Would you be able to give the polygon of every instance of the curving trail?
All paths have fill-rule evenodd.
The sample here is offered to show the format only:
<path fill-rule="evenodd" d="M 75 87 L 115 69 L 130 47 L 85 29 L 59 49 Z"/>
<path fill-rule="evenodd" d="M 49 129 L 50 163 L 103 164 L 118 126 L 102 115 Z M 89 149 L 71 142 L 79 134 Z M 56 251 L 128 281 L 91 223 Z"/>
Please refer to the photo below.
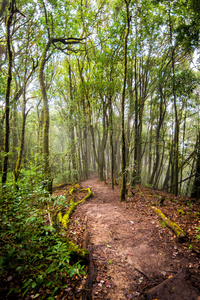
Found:
<path fill-rule="evenodd" d="M 79 212 L 83 215 L 87 216 L 87 229 L 89 234 L 90 246 L 96 271 L 92 285 L 92 299 L 109 299 L 113 300 L 128 299 L 138 299 L 142 291 L 149 287 L 155 286 L 169 277 L 177 273 L 181 268 L 189 265 L 189 258 L 183 255 L 181 257 L 181 251 L 176 244 L 171 242 L 164 236 L 160 236 L 158 231 L 160 224 L 156 216 L 152 212 L 152 215 L 147 215 L 140 210 L 129 210 L 126 203 L 120 203 L 119 194 L 119 189 L 112 190 L 110 186 L 98 181 L 95 179 L 90 179 L 81 183 L 83 188 L 91 188 L 94 196 L 79 206 Z M 176 290 L 178 294 L 174 291 L 171 299 L 190 299 L 194 292 L 194 299 L 198 298 L 198 292 L 191 285 L 184 288 L 184 294 L 181 295 L 181 287 Z M 159 299 L 169 299 L 166 293 L 166 298 L 163 294 Z"/>

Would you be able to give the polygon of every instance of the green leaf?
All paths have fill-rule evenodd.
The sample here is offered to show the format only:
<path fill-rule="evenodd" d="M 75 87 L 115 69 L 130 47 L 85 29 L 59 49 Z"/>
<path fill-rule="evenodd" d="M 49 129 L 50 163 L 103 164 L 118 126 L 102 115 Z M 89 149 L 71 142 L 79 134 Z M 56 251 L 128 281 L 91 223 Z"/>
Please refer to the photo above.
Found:
<path fill-rule="evenodd" d="M 37 283 L 35 282 L 32 283 L 32 288 L 34 289 L 37 285 Z"/>

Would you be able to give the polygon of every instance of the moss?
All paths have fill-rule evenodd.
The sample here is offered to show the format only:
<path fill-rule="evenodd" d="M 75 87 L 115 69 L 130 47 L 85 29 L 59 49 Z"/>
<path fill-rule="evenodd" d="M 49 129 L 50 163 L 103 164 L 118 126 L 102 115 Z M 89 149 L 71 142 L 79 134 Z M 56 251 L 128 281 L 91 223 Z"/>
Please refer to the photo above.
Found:
<path fill-rule="evenodd" d="M 183 240 L 183 239 L 187 238 L 187 234 L 174 222 L 172 221 L 168 218 L 157 208 L 153 206 L 152 207 L 152 208 L 157 215 L 165 222 L 167 226 L 173 230 L 176 235 L 178 239 Z"/>
<path fill-rule="evenodd" d="M 87 189 L 83 189 L 79 191 L 88 191 L 88 193 L 83 199 L 78 202 L 73 202 L 74 197 L 72 198 L 70 202 L 70 206 L 66 214 L 64 214 L 64 216 L 63 217 L 61 212 L 59 212 L 57 216 L 58 216 L 58 221 L 62 223 L 62 226 L 66 229 L 68 229 L 69 220 L 72 214 L 78 205 L 83 202 L 92 195 L 92 193 L 90 189 L 89 188 Z M 74 190 L 75 189 L 71 188 L 69 193 L 72 195 L 72 194 Z"/>
<path fill-rule="evenodd" d="M 181 215 L 185 215 L 186 214 L 185 211 L 184 211 L 181 209 L 177 209 L 178 213 Z"/>
<path fill-rule="evenodd" d="M 68 247 L 72 255 L 78 255 L 82 258 L 85 259 L 87 255 L 88 256 L 89 255 L 89 251 L 86 249 L 81 248 L 72 242 L 70 241 L 68 241 Z"/>
<path fill-rule="evenodd" d="M 86 196 L 83 199 L 78 202 L 74 203 L 73 201 L 74 197 L 73 196 L 70 202 L 70 206 L 66 214 L 65 213 L 63 217 L 61 212 L 60 211 L 57 215 L 58 222 L 62 224 L 63 228 L 68 229 L 69 220 L 72 214 L 78 205 L 83 202 L 93 194 L 89 188 L 87 189 L 83 189 L 80 191 L 86 191 L 88 192 Z M 71 257 L 73 261 L 78 261 L 80 260 L 84 262 L 84 263 L 88 263 L 89 259 L 89 251 L 86 249 L 81 248 L 69 240 L 68 239 L 68 244 L 69 250 L 71 254 Z M 71 196 L 74 190 L 73 187 L 72 187 L 69 192 Z"/>
<path fill-rule="evenodd" d="M 57 217 L 59 222 L 62 222 L 62 213 L 60 211 L 57 215 Z"/>

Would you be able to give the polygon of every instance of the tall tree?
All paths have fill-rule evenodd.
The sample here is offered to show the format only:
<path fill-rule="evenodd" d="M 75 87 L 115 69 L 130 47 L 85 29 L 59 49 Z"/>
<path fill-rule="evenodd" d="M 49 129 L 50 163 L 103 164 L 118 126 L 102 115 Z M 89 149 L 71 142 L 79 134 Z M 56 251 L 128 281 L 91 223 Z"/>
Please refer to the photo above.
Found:
<path fill-rule="evenodd" d="M 3 187 L 6 182 L 7 178 L 8 166 L 9 145 L 10 127 L 9 121 L 10 115 L 10 95 L 11 89 L 12 73 L 13 61 L 12 40 L 12 35 L 11 30 L 12 26 L 13 18 L 16 13 L 18 13 L 24 16 L 21 12 L 17 9 L 15 0 L 10 0 L 8 4 L 8 9 L 6 21 L 6 44 L 8 56 L 8 70 L 6 87 L 5 98 L 5 124 L 4 145 L 4 155 L 2 171 L 2 185 Z"/>
<path fill-rule="evenodd" d="M 121 147 L 122 155 L 121 171 L 122 175 L 122 185 L 121 192 L 120 197 L 121 195 L 121 201 L 125 201 L 126 199 L 126 182 L 127 178 L 126 169 L 126 150 L 125 129 L 125 97 L 126 91 L 127 73 L 128 53 L 128 40 L 130 29 L 131 18 L 130 11 L 130 6 L 131 0 L 125 0 L 126 14 L 126 28 L 124 40 L 124 75 L 123 86 L 121 104 L 121 120 L 122 140 L 122 149 Z"/>
<path fill-rule="evenodd" d="M 53 53 L 53 52 L 48 53 L 52 45 L 61 51 L 74 51 L 68 46 L 72 45 L 79 44 L 83 41 L 84 38 L 71 38 L 73 37 L 65 38 L 61 37 L 59 38 L 55 38 L 51 36 L 52 33 L 51 33 L 47 13 L 46 7 L 44 1 L 43 2 L 44 11 L 45 15 L 46 25 L 48 36 L 48 40 L 42 54 L 41 59 L 39 70 L 39 80 L 43 103 L 43 115 L 44 119 L 43 134 L 43 149 L 44 171 L 44 177 L 47 183 L 47 190 L 51 192 L 52 192 L 52 181 L 49 160 L 49 106 L 46 88 L 45 84 L 44 75 L 45 66 L 50 57 Z M 64 46 L 64 48 L 60 47 L 60 44 Z M 52 32 L 55 30 L 52 27 Z"/>

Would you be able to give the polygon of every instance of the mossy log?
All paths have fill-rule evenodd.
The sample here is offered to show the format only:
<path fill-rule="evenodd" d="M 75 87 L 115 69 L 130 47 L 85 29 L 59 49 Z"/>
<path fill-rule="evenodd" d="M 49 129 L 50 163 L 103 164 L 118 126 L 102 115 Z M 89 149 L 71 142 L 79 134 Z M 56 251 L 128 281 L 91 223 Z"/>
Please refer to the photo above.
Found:
<path fill-rule="evenodd" d="M 63 217 L 62 214 L 60 211 L 58 214 L 58 218 L 59 222 L 61 222 L 63 227 L 66 229 L 68 228 L 69 220 L 72 214 L 78 205 L 85 201 L 88 198 L 92 195 L 92 193 L 90 189 L 91 188 L 86 189 L 79 190 L 81 191 L 88 191 L 88 194 L 81 200 L 77 202 L 73 202 L 73 200 L 70 201 L 70 206 L 66 214 L 65 213 Z M 72 190 L 70 194 L 72 195 Z"/>
<path fill-rule="evenodd" d="M 69 240 L 68 243 L 69 248 L 70 252 L 70 256 L 73 258 L 77 258 L 85 263 L 88 263 L 89 261 L 89 251 L 86 249 L 81 248 Z"/>
<path fill-rule="evenodd" d="M 78 205 L 83 202 L 93 194 L 89 188 L 87 189 L 83 189 L 80 191 L 88 191 L 88 193 L 83 199 L 78 202 L 74 203 L 73 201 L 74 197 L 73 196 L 70 202 L 70 206 L 66 214 L 65 213 L 63 217 L 61 212 L 58 213 L 58 219 L 62 224 L 62 226 L 66 229 L 68 229 L 69 220 L 72 214 Z M 74 257 L 75 259 L 78 255 L 78 259 L 84 261 L 84 263 L 88 263 L 89 259 L 89 251 L 83 248 L 81 248 L 69 240 L 68 242 L 69 248 L 71 255 L 72 259 Z M 70 195 L 72 196 L 73 190 L 72 188 L 70 191 Z"/>
<path fill-rule="evenodd" d="M 176 235 L 179 240 L 182 241 L 188 239 L 187 235 L 176 223 L 172 221 L 164 215 L 161 211 L 162 210 L 160 210 L 154 206 L 152 206 L 152 208 L 157 215 L 162 219 L 169 228 L 173 230 L 173 231 Z"/>

